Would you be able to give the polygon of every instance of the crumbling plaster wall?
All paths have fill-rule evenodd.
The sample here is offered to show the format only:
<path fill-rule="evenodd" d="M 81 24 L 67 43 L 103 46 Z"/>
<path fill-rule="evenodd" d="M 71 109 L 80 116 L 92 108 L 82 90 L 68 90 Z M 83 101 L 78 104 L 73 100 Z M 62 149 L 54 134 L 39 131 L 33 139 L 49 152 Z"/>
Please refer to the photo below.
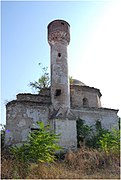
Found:
<path fill-rule="evenodd" d="M 76 120 L 81 119 L 85 120 L 85 123 L 89 125 L 94 125 L 97 120 L 101 121 L 102 127 L 107 128 L 105 129 L 110 129 L 114 126 L 118 125 L 118 118 L 117 114 L 118 110 L 111 109 L 105 108 L 92 107 L 84 108 L 78 106 L 71 107 L 71 117 L 73 114 L 73 118 L 71 118 L 71 120 L 67 118 L 59 119 L 52 119 L 50 120 L 51 111 L 53 111 L 50 96 L 50 90 L 47 90 L 45 95 L 43 91 L 42 94 L 36 95 L 38 94 L 18 94 L 17 96 L 17 100 L 12 101 L 7 104 L 6 107 L 6 126 L 7 128 L 5 136 L 5 144 L 9 145 L 11 144 L 15 144 L 23 142 L 27 140 L 27 137 L 32 128 L 37 128 L 36 123 L 36 121 L 43 121 L 45 125 L 46 124 L 50 123 L 57 134 L 61 133 L 60 144 L 64 149 L 72 148 L 70 149 L 76 148 L 77 140 Z M 75 96 L 73 93 L 75 100 L 72 105 L 75 105 L 75 101 L 77 101 L 79 105 L 81 97 L 78 93 L 80 93 L 80 91 L 77 92 L 78 88 L 77 88 L 75 92 Z M 78 94 L 76 98 L 76 91 L 77 93 Z M 93 96 L 96 96 L 95 92 Z"/>
<path fill-rule="evenodd" d="M 70 106 L 70 91 L 69 87 L 68 68 L 68 58 L 67 47 L 70 41 L 70 26 L 66 21 L 60 20 L 54 20 L 56 21 L 52 21 L 48 26 L 48 42 L 50 46 L 51 67 L 51 101 L 54 108 L 54 109 L 59 110 L 57 109 L 61 107 L 64 108 L 69 108 Z"/>
<path fill-rule="evenodd" d="M 63 108 L 70 107 L 70 95 L 68 79 L 68 74 L 67 57 L 67 45 L 62 44 L 58 42 L 56 45 L 51 45 L 51 69 L 52 75 L 51 82 L 52 86 L 51 87 L 51 95 L 52 103 L 55 109 L 58 109 L 60 107 L 65 107 Z M 56 91 L 58 90 L 62 91 L 61 92 L 59 96 L 56 96 Z M 61 57 L 58 57 L 59 52 L 61 55 Z"/>
<path fill-rule="evenodd" d="M 47 105 L 46 106 L 38 103 L 26 102 L 14 101 L 7 104 L 6 115 L 6 123 L 7 129 L 6 131 L 5 142 L 7 145 L 12 144 L 14 144 L 26 141 L 28 134 L 31 130 L 31 128 L 37 128 L 36 126 L 36 122 L 38 121 L 42 121 L 46 124 L 48 123 L 49 115 L 49 109 Z"/>
<path fill-rule="evenodd" d="M 59 144 L 62 148 L 63 147 L 64 150 L 72 149 L 76 149 L 77 147 L 77 133 L 76 124 L 76 120 L 71 120 L 64 118 L 66 119 L 53 119 L 51 122 L 51 124 L 56 134 L 60 134 L 61 135 L 60 138 Z"/>
<path fill-rule="evenodd" d="M 111 130 L 112 127 L 116 127 L 117 129 L 118 125 L 118 118 L 117 114 L 118 110 L 116 110 L 105 108 L 80 108 L 80 110 L 74 110 L 72 109 L 73 114 L 75 114 L 76 118 L 77 119 L 81 118 L 79 119 L 85 120 L 85 123 L 89 125 L 94 125 L 97 120 L 99 120 L 100 121 L 103 128 Z"/>

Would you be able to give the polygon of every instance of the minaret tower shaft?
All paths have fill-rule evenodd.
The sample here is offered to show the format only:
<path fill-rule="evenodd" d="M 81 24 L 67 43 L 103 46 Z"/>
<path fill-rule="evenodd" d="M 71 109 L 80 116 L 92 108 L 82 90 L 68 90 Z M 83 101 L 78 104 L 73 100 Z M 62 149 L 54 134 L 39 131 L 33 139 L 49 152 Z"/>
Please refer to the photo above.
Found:
<path fill-rule="evenodd" d="M 68 64 L 67 57 L 68 59 L 67 51 L 67 47 L 70 41 L 70 26 L 66 21 L 62 20 L 53 20 L 48 26 L 48 42 L 50 46 L 51 62 L 51 101 L 54 108 L 56 110 L 61 107 L 61 108 L 65 109 L 70 108 L 70 92 L 69 83 L 68 68 Z"/>

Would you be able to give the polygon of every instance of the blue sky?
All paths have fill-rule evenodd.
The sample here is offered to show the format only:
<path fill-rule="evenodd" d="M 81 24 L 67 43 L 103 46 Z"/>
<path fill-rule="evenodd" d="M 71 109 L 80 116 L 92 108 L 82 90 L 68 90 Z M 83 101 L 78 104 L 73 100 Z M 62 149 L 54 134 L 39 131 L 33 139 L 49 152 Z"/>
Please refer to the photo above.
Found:
<path fill-rule="evenodd" d="M 38 80 L 41 72 L 38 63 L 40 62 L 45 66 L 50 67 L 50 48 L 47 39 L 47 26 L 52 20 L 59 19 L 66 20 L 70 25 L 71 41 L 68 50 L 69 73 L 72 77 L 80 80 L 86 84 L 93 87 L 99 88 L 102 93 L 102 106 L 108 108 L 121 109 L 121 94 L 120 79 L 121 75 L 120 68 L 121 55 L 120 51 L 121 43 L 121 25 L 120 21 L 121 13 L 120 11 L 121 5 L 120 1 L 117 0 L 113 1 L 49 1 L 23 1 L 17 2 L 3 1 L 1 7 L 1 37 L 2 43 L 1 50 L 2 54 L 1 59 L 2 59 L 1 63 L 2 81 L 1 122 L 5 124 L 5 103 L 14 99 L 18 93 L 23 93 L 34 92 L 28 85 L 30 81 Z M 117 115 L 121 116 L 121 110 Z"/>

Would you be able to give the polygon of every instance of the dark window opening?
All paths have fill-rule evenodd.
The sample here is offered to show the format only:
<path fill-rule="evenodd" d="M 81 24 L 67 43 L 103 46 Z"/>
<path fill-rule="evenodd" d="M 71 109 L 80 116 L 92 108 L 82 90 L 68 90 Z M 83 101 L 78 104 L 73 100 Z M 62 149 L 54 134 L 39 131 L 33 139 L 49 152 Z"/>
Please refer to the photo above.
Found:
<path fill-rule="evenodd" d="M 61 89 L 56 89 L 55 96 L 60 96 L 61 94 Z"/>
<path fill-rule="evenodd" d="M 95 124 L 96 129 L 98 130 L 102 128 L 101 121 L 97 120 Z"/>
<path fill-rule="evenodd" d="M 61 22 L 62 25 L 65 25 L 63 24 L 65 23 Z"/>
<path fill-rule="evenodd" d="M 58 53 L 58 57 L 61 57 L 61 53 Z"/>
<path fill-rule="evenodd" d="M 31 128 L 31 131 L 37 130 L 38 132 L 39 128 Z"/>
<path fill-rule="evenodd" d="M 83 98 L 83 107 L 89 107 L 88 100 L 87 98 Z"/>

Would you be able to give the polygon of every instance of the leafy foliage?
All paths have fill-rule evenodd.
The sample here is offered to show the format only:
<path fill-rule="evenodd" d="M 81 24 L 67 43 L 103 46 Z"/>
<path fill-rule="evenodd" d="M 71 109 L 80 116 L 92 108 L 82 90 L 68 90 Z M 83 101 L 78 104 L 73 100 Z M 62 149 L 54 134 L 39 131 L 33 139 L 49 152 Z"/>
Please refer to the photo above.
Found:
<path fill-rule="evenodd" d="M 39 65 L 41 68 L 42 74 L 38 80 L 38 81 L 31 82 L 30 81 L 29 86 L 33 88 L 39 92 L 41 92 L 41 90 L 49 87 L 50 85 L 50 80 L 49 73 L 46 71 L 48 71 L 48 67 L 43 67 L 40 62 Z"/>
<path fill-rule="evenodd" d="M 57 143 L 59 140 L 59 135 L 57 135 L 51 130 L 49 125 L 44 126 L 44 123 L 42 122 L 37 122 L 37 123 L 39 126 L 39 130 L 34 130 L 33 133 L 32 131 L 28 137 L 28 142 L 23 144 L 22 146 L 14 146 L 10 148 L 10 149 L 12 153 L 16 159 L 17 161 L 26 162 L 53 162 L 55 158 L 55 151 L 61 150 L 61 148 Z"/>
<path fill-rule="evenodd" d="M 84 125 L 85 121 L 81 119 L 78 119 L 77 122 L 77 146 L 79 147 L 80 146 L 80 142 L 84 142 L 84 140 L 87 145 L 87 140 L 89 140 L 90 135 L 91 137 L 92 131 L 92 127 L 85 124 Z"/>
<path fill-rule="evenodd" d="M 102 128 L 101 123 L 99 120 L 97 120 L 94 126 L 94 127 L 86 125 L 82 119 L 79 119 L 77 122 L 77 136 L 78 148 L 80 145 L 80 141 L 85 141 L 85 145 L 88 147 L 97 148 L 95 149 L 99 148 L 103 150 L 107 153 L 110 151 L 113 152 L 119 153 L 120 145 L 120 130 L 114 128 L 110 131 L 106 129 Z"/>
<path fill-rule="evenodd" d="M 111 152 L 115 153 L 119 153 L 120 149 L 120 130 L 118 130 L 114 128 L 112 128 L 111 132 L 106 132 L 108 133 L 103 134 L 99 141 L 101 149 L 105 151 L 107 153 Z"/>
<path fill-rule="evenodd" d="M 73 84 L 73 77 L 71 76 L 69 76 L 69 79 L 70 85 Z"/>
<path fill-rule="evenodd" d="M 99 144 L 100 139 L 104 136 L 102 135 L 109 133 L 109 130 L 102 128 L 101 123 L 99 120 L 97 120 L 94 126 L 94 128 L 92 128 L 92 136 L 89 137 L 91 138 L 87 140 L 87 146 L 90 147 L 96 148 L 100 148 L 100 142 Z"/>

